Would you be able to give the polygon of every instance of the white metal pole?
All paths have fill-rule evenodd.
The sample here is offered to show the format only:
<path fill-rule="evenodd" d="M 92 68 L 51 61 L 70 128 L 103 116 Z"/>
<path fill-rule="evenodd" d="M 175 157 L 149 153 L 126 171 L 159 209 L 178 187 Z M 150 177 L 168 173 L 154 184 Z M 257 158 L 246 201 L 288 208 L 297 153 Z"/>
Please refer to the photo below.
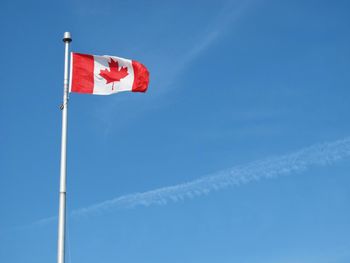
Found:
<path fill-rule="evenodd" d="M 58 236 L 58 246 L 57 263 L 65 263 L 65 231 L 66 209 L 66 156 L 67 134 L 67 121 L 68 99 L 68 75 L 69 45 L 72 40 L 70 32 L 65 32 L 64 35 L 63 40 L 65 44 L 65 50 L 64 73 L 64 84 L 63 103 L 61 107 L 62 113 L 62 126 L 61 149 L 60 177 L 59 209 Z"/>

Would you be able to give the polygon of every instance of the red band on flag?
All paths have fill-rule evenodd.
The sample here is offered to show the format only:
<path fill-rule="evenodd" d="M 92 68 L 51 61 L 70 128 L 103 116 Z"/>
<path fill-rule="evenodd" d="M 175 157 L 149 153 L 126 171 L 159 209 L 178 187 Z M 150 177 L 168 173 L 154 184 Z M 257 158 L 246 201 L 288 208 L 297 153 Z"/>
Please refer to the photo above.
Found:
<path fill-rule="evenodd" d="M 149 73 L 146 67 L 142 64 L 136 61 L 132 61 L 132 64 L 134 72 L 134 79 L 132 87 L 132 92 L 145 92 L 147 89 L 149 81 Z"/>
<path fill-rule="evenodd" d="M 94 57 L 91 55 L 82 54 L 76 53 L 72 53 L 72 77 L 71 75 L 72 81 L 71 92 L 86 93 L 93 93 L 94 83 Z"/>

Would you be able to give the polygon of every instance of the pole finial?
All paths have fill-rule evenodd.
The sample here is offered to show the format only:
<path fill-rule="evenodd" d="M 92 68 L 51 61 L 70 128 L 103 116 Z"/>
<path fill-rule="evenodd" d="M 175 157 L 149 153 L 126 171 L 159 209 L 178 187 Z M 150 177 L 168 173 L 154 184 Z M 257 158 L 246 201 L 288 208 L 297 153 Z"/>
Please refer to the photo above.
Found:
<path fill-rule="evenodd" d="M 72 41 L 71 34 L 70 32 L 65 32 L 63 37 L 63 41 L 66 42 L 71 42 Z"/>

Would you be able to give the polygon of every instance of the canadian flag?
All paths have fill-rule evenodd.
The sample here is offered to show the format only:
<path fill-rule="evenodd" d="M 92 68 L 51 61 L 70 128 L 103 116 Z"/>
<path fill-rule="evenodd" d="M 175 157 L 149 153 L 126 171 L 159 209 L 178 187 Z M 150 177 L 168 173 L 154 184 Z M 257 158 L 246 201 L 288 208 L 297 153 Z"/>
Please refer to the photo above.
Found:
<path fill-rule="evenodd" d="M 100 56 L 76 53 L 71 52 L 70 92 L 84 93 L 102 95 L 108 95 L 124 91 L 141 92 L 145 92 L 147 89 L 149 81 L 149 73 L 146 67 L 140 63 L 136 61 L 113 56 Z"/>

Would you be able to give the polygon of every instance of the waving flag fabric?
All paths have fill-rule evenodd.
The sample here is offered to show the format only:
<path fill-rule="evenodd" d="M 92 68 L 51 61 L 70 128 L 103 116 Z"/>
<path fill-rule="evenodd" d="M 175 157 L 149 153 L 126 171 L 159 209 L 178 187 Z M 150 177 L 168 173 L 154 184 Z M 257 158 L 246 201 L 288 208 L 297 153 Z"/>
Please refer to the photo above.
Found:
<path fill-rule="evenodd" d="M 113 56 L 100 56 L 76 53 L 71 53 L 71 65 L 70 88 L 70 92 L 84 93 L 102 95 L 108 95 L 124 91 L 141 92 L 145 92 L 147 89 L 149 81 L 149 73 L 146 67 L 140 63 L 136 61 Z"/>

